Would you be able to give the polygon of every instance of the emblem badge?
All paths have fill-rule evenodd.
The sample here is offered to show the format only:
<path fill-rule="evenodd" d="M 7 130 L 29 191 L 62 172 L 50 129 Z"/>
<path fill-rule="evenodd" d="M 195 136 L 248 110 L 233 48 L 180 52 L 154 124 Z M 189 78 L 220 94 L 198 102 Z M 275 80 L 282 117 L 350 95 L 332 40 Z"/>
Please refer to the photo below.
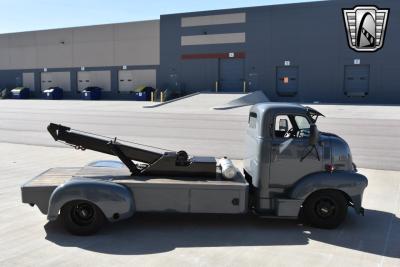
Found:
<path fill-rule="evenodd" d="M 354 50 L 360 52 L 373 52 L 378 50 L 383 47 L 384 40 L 388 18 L 389 13 L 389 9 L 379 9 L 374 6 L 357 6 L 352 9 L 343 9 L 343 13 L 345 24 L 347 30 L 348 44 Z"/>

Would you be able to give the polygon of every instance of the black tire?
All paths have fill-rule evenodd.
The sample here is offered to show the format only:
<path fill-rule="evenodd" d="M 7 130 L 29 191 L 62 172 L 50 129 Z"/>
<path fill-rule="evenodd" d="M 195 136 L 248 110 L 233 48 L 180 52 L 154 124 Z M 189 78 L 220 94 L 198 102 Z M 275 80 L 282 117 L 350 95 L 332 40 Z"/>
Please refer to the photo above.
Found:
<path fill-rule="evenodd" d="M 335 190 L 322 190 L 314 193 L 309 196 L 306 200 L 303 205 L 302 215 L 304 216 L 304 220 L 310 225 L 318 228 L 331 229 L 337 228 L 344 220 L 346 218 L 348 206 L 348 202 L 344 195 L 340 192 Z"/>
<path fill-rule="evenodd" d="M 60 215 L 62 217 L 65 228 L 71 233 L 75 235 L 90 235 L 94 234 L 99 231 L 105 222 L 105 218 L 103 213 L 97 206 L 90 202 L 82 200 L 78 200 L 76 201 L 72 201 L 64 205 L 61 209 Z"/>

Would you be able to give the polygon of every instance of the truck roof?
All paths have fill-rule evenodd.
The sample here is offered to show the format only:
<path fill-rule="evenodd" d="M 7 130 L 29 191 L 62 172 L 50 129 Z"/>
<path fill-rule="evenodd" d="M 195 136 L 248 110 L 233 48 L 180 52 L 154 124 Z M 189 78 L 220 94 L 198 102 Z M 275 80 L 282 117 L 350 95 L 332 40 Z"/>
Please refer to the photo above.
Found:
<path fill-rule="evenodd" d="M 302 106 L 303 105 L 293 103 L 277 102 L 266 102 L 264 103 L 260 103 L 255 105 L 251 108 L 251 112 L 255 112 L 259 114 L 268 112 L 273 110 L 286 111 L 290 110 L 292 111 L 295 109 L 304 111 L 305 109 L 306 111 L 306 107 Z"/>

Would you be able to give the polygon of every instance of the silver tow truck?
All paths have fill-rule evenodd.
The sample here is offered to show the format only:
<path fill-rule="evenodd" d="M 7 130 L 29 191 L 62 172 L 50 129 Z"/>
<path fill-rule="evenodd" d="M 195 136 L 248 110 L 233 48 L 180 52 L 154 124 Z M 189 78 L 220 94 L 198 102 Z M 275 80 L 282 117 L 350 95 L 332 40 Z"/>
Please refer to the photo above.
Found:
<path fill-rule="evenodd" d="M 297 104 L 283 103 L 263 103 L 252 106 L 249 114 L 245 142 L 245 156 L 243 160 L 243 170 L 239 170 L 229 158 L 223 158 L 191 156 L 184 151 L 161 151 L 155 148 L 75 130 L 65 126 L 51 123 L 48 127 L 48 131 L 55 140 L 65 143 L 81 150 L 92 150 L 118 157 L 120 161 L 96 161 L 83 167 L 71 168 L 55 168 L 48 170 L 27 182 L 21 187 L 22 201 L 38 208 L 51 221 L 61 217 L 67 230 L 73 234 L 86 235 L 96 233 L 106 221 L 113 222 L 125 219 L 141 212 L 212 213 L 225 214 L 255 214 L 262 217 L 279 217 L 293 219 L 301 218 L 305 223 L 322 228 L 335 228 L 345 219 L 348 207 L 353 207 L 358 214 L 363 214 L 362 201 L 363 193 L 368 183 L 367 178 L 357 172 L 348 144 L 337 135 L 319 132 L 316 124 L 318 117 L 323 115 L 314 109 Z"/>

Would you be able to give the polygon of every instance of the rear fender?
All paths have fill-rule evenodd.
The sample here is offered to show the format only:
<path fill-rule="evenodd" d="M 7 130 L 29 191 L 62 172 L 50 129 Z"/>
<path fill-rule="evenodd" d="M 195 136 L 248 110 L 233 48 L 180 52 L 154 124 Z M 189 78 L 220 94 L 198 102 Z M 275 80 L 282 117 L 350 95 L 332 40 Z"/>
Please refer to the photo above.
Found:
<path fill-rule="evenodd" d="M 48 220 L 56 220 L 62 206 L 71 201 L 78 200 L 86 200 L 98 206 L 102 211 L 107 219 L 112 222 L 124 219 L 132 216 L 135 210 L 135 206 L 132 192 L 125 186 L 109 181 L 84 178 L 75 178 L 56 188 L 52 194 L 49 201 L 48 216 Z"/>
<path fill-rule="evenodd" d="M 306 176 L 295 183 L 290 192 L 288 196 L 292 199 L 304 200 L 311 194 L 316 191 L 325 189 L 329 189 L 338 190 L 343 192 L 349 197 L 354 207 L 357 212 L 362 213 L 362 209 L 361 205 L 363 193 L 368 184 L 368 181 L 366 177 L 360 174 L 354 172 L 342 171 L 336 171 L 331 173 L 329 172 L 324 172 L 316 173 Z"/>

